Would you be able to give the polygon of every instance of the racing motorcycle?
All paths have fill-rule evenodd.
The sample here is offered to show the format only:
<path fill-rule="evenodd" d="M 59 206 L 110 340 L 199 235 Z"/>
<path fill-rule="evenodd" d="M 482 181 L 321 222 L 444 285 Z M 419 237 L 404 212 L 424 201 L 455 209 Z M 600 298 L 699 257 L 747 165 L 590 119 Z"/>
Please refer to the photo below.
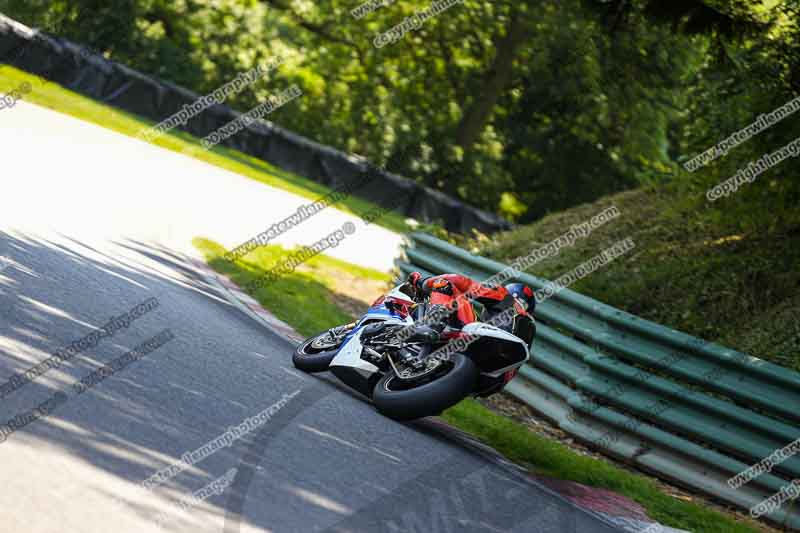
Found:
<path fill-rule="evenodd" d="M 434 313 L 426 299 L 415 301 L 407 284 L 403 283 L 377 299 L 357 322 L 332 328 L 305 340 L 295 349 L 292 362 L 296 368 L 309 373 L 330 371 L 345 384 L 370 398 L 380 413 L 397 420 L 409 420 L 438 414 L 468 396 L 485 397 L 501 391 L 530 357 L 529 348 L 535 335 L 535 321 L 523 299 L 517 297 L 524 288 L 526 294 L 532 294 L 531 289 L 521 284 L 508 284 L 509 295 L 501 309 L 493 309 L 495 316 L 481 323 L 477 317 L 486 318 L 487 309 L 475 314 L 476 320 L 454 329 L 436 318 Z M 474 309 L 481 304 L 470 302 Z"/>

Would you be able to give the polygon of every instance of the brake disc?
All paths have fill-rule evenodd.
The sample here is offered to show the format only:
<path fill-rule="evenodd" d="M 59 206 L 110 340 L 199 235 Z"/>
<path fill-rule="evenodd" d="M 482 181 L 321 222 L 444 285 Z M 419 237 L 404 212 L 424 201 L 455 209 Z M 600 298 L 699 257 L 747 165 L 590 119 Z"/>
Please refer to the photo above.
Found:
<path fill-rule="evenodd" d="M 337 346 L 341 341 L 341 335 L 336 335 L 330 332 L 326 335 L 321 335 L 313 340 L 311 343 L 311 348 L 323 350 L 329 348 Z"/>
<path fill-rule="evenodd" d="M 424 361 L 425 365 L 425 368 L 411 368 L 407 365 L 401 364 L 402 370 L 398 369 L 393 363 L 392 365 L 398 378 L 403 381 L 410 381 L 419 379 L 435 371 L 442 365 L 443 361 L 432 358 L 429 358 Z"/>

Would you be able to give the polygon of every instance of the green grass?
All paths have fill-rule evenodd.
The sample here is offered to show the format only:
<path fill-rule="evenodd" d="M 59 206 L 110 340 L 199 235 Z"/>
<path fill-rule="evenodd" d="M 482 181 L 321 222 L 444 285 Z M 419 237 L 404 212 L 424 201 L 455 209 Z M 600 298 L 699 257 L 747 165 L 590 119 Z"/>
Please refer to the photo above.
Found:
<path fill-rule="evenodd" d="M 42 78 L 3 64 L 0 68 L 0 92 L 4 93 L 17 88 L 24 82 L 30 83 L 33 90 L 24 96 L 25 101 L 89 122 L 128 136 L 134 137 L 144 128 L 152 127 L 155 123 L 95 101 L 50 82 L 43 83 Z M 184 153 L 189 156 L 279 189 L 313 200 L 330 193 L 333 189 L 313 181 L 279 169 L 270 164 L 236 150 L 218 146 L 209 151 L 202 148 L 199 139 L 179 130 L 174 130 L 156 139 L 151 143 L 166 149 Z M 335 208 L 347 213 L 360 215 L 378 207 L 372 203 L 352 195 L 335 204 Z M 404 233 L 409 230 L 404 217 L 394 212 L 388 212 L 374 223 L 395 232 Z M 4 113 L 14 112 L 5 108 Z"/>
<path fill-rule="evenodd" d="M 564 445 L 531 432 L 523 425 L 495 413 L 470 398 L 443 412 L 443 418 L 449 423 L 477 437 L 496 449 L 510 459 L 540 475 L 572 481 L 591 486 L 610 490 L 626 496 L 642 505 L 650 517 L 665 525 L 698 533 L 753 533 L 761 531 L 754 521 L 739 522 L 728 516 L 703 506 L 680 500 L 662 492 L 653 481 L 643 476 L 631 473 L 599 460 L 577 454 Z"/>
<path fill-rule="evenodd" d="M 379 271 L 355 265 L 322 254 L 313 257 L 296 270 L 249 294 L 281 320 L 288 323 L 304 336 L 311 336 L 332 327 L 351 322 L 354 317 L 336 304 L 335 280 L 346 275 L 357 278 L 385 282 L 389 282 L 390 276 Z M 203 254 L 210 267 L 227 276 L 240 287 L 247 287 L 249 283 L 261 277 L 289 252 L 278 244 L 258 247 L 232 263 L 220 258 L 226 252 L 221 245 L 207 239 L 197 238 L 192 242 Z"/>

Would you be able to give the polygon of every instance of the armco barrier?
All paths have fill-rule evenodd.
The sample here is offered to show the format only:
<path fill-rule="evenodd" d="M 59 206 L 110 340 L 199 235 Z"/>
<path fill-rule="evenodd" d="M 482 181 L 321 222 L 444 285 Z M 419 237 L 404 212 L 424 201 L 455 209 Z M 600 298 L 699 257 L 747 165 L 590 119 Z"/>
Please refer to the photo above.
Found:
<path fill-rule="evenodd" d="M 450 231 L 465 233 L 474 228 L 486 233 L 509 228 L 510 224 L 498 216 L 465 204 L 440 192 L 395 174 L 383 171 L 365 160 L 317 143 L 260 119 L 221 143 L 296 174 L 335 188 L 361 183 L 369 175 L 368 184 L 356 188 L 353 194 L 424 222 L 439 222 Z M 178 86 L 147 76 L 120 64 L 90 53 L 77 44 L 27 27 L 0 13 L 0 61 L 41 76 L 79 93 L 118 108 L 152 120 L 157 123 L 179 111 L 183 105 L 193 103 L 199 96 Z M 201 139 L 241 115 L 224 105 L 214 105 L 188 121 L 183 129 Z"/>
<path fill-rule="evenodd" d="M 748 510 L 800 476 L 800 454 L 795 455 L 735 490 L 725 481 L 800 437 L 800 374 L 737 351 L 713 344 L 640 318 L 565 288 L 537 306 L 535 315 L 539 323 L 530 361 L 510 385 L 507 391 L 579 439 L 654 474 Z M 508 267 L 504 264 L 475 255 L 424 233 L 409 234 L 403 257 L 396 262 L 403 275 L 415 269 L 428 274 L 459 272 L 483 280 Z M 800 530 L 800 500 L 787 503 L 764 518 Z M 540 290 L 546 281 L 523 273 L 516 279 Z"/>

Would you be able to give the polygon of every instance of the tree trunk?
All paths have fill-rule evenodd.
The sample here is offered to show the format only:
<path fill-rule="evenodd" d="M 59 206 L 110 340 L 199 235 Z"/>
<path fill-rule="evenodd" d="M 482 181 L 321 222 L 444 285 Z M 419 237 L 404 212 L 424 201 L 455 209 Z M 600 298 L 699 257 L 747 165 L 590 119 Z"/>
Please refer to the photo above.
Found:
<path fill-rule="evenodd" d="M 481 134 L 490 118 L 493 109 L 511 78 L 513 71 L 513 64 L 518 50 L 525 38 L 524 18 L 518 13 L 512 13 L 507 28 L 506 35 L 498 42 L 494 59 L 490 68 L 486 73 L 480 91 L 465 114 L 457 130 L 456 141 L 465 151 L 469 150 Z"/>

